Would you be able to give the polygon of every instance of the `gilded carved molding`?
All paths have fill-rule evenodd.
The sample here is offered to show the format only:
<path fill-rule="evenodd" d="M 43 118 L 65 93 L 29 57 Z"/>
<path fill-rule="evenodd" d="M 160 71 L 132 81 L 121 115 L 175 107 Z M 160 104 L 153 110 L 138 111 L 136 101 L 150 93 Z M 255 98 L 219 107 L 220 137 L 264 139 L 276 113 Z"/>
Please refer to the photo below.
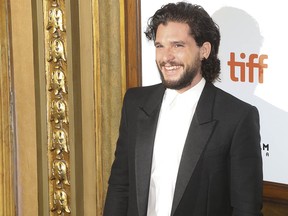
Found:
<path fill-rule="evenodd" d="M 65 28 L 65 0 L 44 0 L 44 18 L 46 30 L 45 31 L 45 43 L 46 41 L 45 51 L 47 58 L 45 63 L 46 73 L 46 93 L 47 103 L 48 145 L 49 191 L 50 215 L 69 215 L 71 211 L 70 203 L 71 199 L 70 176 L 70 159 L 69 136 L 68 99 L 67 76 L 67 68 L 66 45 L 67 38 Z"/>

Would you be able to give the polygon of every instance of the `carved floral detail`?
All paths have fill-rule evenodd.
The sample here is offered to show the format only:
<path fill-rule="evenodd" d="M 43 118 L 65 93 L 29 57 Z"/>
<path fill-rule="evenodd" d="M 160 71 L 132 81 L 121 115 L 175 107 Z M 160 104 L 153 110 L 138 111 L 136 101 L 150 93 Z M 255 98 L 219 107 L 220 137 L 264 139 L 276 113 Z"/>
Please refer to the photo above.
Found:
<path fill-rule="evenodd" d="M 55 38 L 58 38 L 60 36 L 61 32 L 64 32 L 65 30 L 63 22 L 63 13 L 61 9 L 57 8 L 51 8 L 48 13 L 48 23 L 46 29 L 48 30 L 52 30 L 52 33 Z"/>
<path fill-rule="evenodd" d="M 62 189 L 60 190 L 56 190 L 53 195 L 53 206 L 51 210 L 52 212 L 56 212 L 59 215 L 64 216 L 66 212 L 67 213 L 71 213 L 70 206 L 69 208 L 68 201 L 68 197 L 66 192 Z"/>
<path fill-rule="evenodd" d="M 53 131 L 52 140 L 52 145 L 50 150 L 52 151 L 56 151 L 56 158 L 59 159 L 63 159 L 63 153 L 69 153 L 70 151 L 68 141 L 68 137 L 67 132 L 63 129 L 57 129 Z"/>
<path fill-rule="evenodd" d="M 47 108 L 49 137 L 48 138 L 49 144 L 48 149 L 49 175 L 50 211 L 51 209 L 50 215 L 59 215 L 64 216 L 72 213 L 69 204 L 71 190 L 70 188 L 69 173 L 70 162 L 69 135 L 68 133 L 69 129 L 68 110 L 67 71 L 66 44 L 66 30 L 64 25 L 65 17 L 65 0 L 46 0 L 45 11 L 47 11 L 46 24 L 47 36 L 45 39 L 46 43 L 47 69 L 47 85 L 48 89 L 47 94 Z"/>
<path fill-rule="evenodd" d="M 51 118 L 50 120 L 55 122 L 55 127 L 58 128 L 62 127 L 62 123 L 68 124 L 68 110 L 66 101 L 61 99 L 56 99 L 52 101 L 51 106 Z"/>
<path fill-rule="evenodd" d="M 63 93 L 64 94 L 65 94 L 69 93 L 67 91 L 66 77 L 62 68 L 60 67 L 56 67 L 54 71 L 53 71 L 51 75 L 51 79 L 49 91 L 53 91 L 56 97 L 61 97 Z"/>
<path fill-rule="evenodd" d="M 50 0 L 52 1 L 51 4 L 53 7 L 59 7 L 60 5 L 60 0 Z"/>
<path fill-rule="evenodd" d="M 61 60 L 65 61 L 66 62 L 65 48 L 64 43 L 61 39 L 58 38 L 51 41 L 50 40 L 49 49 L 49 53 L 48 62 L 52 61 L 55 62 L 55 63 L 60 61 Z"/>
<path fill-rule="evenodd" d="M 52 173 L 51 180 L 56 180 L 56 187 L 60 189 L 63 188 L 63 184 L 68 185 L 70 185 L 70 183 L 68 179 L 68 166 L 66 162 L 67 161 L 61 160 L 55 160 L 53 163 L 52 169 Z"/>

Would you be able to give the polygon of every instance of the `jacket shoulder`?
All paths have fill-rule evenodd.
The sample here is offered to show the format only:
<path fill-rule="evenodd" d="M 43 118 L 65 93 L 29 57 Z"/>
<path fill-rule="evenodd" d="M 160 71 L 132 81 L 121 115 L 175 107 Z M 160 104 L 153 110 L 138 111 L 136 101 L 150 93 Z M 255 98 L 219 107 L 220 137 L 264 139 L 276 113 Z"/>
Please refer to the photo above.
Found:
<path fill-rule="evenodd" d="M 242 108 L 251 108 L 253 105 L 225 91 L 217 87 L 215 87 L 217 90 L 216 99 L 222 102 L 226 102 L 222 105 L 238 108 L 244 107 Z"/>
<path fill-rule="evenodd" d="M 233 119 L 242 118 L 242 117 L 247 115 L 251 112 L 252 112 L 258 115 L 258 108 L 253 105 L 241 99 L 240 99 L 233 95 L 215 86 L 216 90 L 216 94 L 214 106 L 215 105 L 214 109 L 215 115 L 216 116 L 221 117 L 219 116 L 230 118 L 228 119 Z"/>
<path fill-rule="evenodd" d="M 165 87 L 160 83 L 155 85 L 140 87 L 134 87 L 127 90 L 125 94 L 124 100 L 127 101 L 127 100 L 131 102 L 132 101 L 136 103 L 138 102 L 145 101 L 149 98 L 151 98 L 153 95 L 161 93 L 165 91 Z"/>
<path fill-rule="evenodd" d="M 165 87 L 160 83 L 158 84 L 148 86 L 136 87 L 129 88 L 126 92 L 126 96 L 127 94 L 129 95 L 133 95 L 137 96 L 145 94 L 153 93 L 153 92 L 163 88 Z"/>

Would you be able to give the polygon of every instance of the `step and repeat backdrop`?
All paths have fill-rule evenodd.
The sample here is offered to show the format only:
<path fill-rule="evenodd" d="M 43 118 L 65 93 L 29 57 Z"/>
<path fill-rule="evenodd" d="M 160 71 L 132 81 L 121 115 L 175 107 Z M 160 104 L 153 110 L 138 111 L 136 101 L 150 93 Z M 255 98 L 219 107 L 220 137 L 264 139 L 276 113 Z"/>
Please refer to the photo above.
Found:
<path fill-rule="evenodd" d="M 221 61 L 221 81 L 215 83 L 215 85 L 243 100 L 254 105 L 258 108 L 260 114 L 261 128 L 261 145 L 263 161 L 264 180 L 279 183 L 288 184 L 288 68 L 288 27 L 287 23 L 288 17 L 287 9 L 285 0 L 266 1 L 258 0 L 219 0 L 215 1 L 201 0 L 188 1 L 189 2 L 203 6 L 206 11 L 211 15 L 215 22 L 219 25 L 221 34 L 221 41 L 219 53 L 219 57 Z M 141 5 L 142 58 L 142 76 L 143 86 L 155 84 L 160 82 L 160 77 L 155 62 L 155 49 L 153 43 L 145 38 L 144 32 L 147 25 L 147 21 L 154 13 L 158 9 L 163 5 L 168 3 L 178 1 L 156 0 L 152 2 L 142 0 Z"/>

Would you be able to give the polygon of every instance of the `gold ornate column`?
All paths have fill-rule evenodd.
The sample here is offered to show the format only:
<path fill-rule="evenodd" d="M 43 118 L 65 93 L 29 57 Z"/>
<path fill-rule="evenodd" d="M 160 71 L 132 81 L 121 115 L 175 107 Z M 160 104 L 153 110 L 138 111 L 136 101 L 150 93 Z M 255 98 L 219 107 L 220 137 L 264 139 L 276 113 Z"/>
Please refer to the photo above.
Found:
<path fill-rule="evenodd" d="M 93 215 L 101 216 L 103 207 L 109 173 L 113 157 L 119 124 L 123 96 L 126 88 L 124 0 L 115 1 L 111 0 L 93 0 L 71 1 L 67 2 L 62 0 L 56 1 L 43 1 L 45 34 L 44 38 L 46 58 L 45 63 L 46 78 L 47 118 L 49 189 L 50 214 Z M 59 202 L 64 199 L 64 206 Z"/>
<path fill-rule="evenodd" d="M 0 60 L 0 215 L 7 215 L 12 216 L 16 215 L 15 195 L 14 184 L 14 175 L 15 169 L 13 156 L 15 152 L 15 148 L 13 147 L 14 141 L 13 143 L 12 121 L 13 117 L 12 112 L 12 100 L 11 95 L 12 91 L 11 86 L 11 72 L 10 61 L 11 63 L 10 54 L 10 49 L 9 26 L 9 12 L 6 0 L 0 0 L 0 51 L 1 55 Z"/>
<path fill-rule="evenodd" d="M 65 14 L 65 0 L 51 0 L 49 1 L 44 1 L 44 25 L 46 28 L 44 39 L 46 43 L 45 49 L 46 63 L 45 69 L 46 77 L 47 118 L 48 139 L 47 147 L 48 157 L 49 197 L 50 215 L 69 215 L 71 212 L 70 202 L 71 202 L 70 175 L 70 158 L 69 135 L 69 112 L 68 105 L 67 68 L 67 60 L 66 49 L 67 40 L 65 23 L 66 19 Z"/>

